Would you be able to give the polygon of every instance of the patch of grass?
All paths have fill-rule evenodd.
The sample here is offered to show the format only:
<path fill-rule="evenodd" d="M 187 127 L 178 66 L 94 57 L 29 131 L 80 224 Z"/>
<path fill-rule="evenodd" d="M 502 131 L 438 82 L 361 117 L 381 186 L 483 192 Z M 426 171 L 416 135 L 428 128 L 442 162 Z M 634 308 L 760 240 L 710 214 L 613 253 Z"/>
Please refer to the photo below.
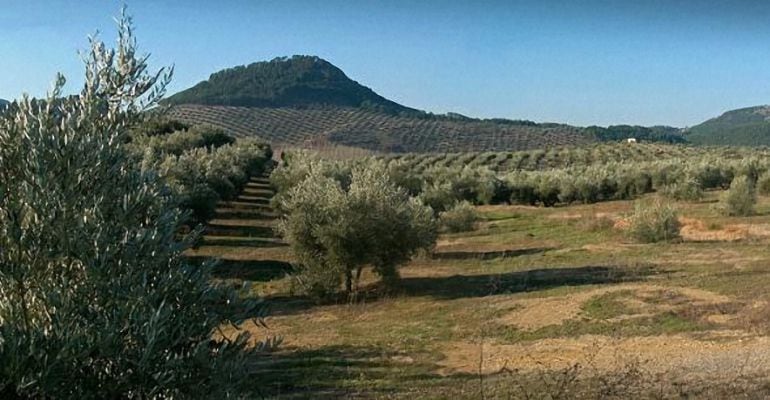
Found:
<path fill-rule="evenodd" d="M 708 223 L 707 228 L 709 230 L 719 230 L 723 229 L 723 225 L 717 222 L 713 221 Z"/>
<path fill-rule="evenodd" d="M 597 296 L 591 299 L 582 306 L 582 311 L 584 316 L 594 319 L 598 319 L 602 320 L 614 318 L 624 315 L 634 314 L 635 310 L 626 303 L 621 300 L 634 295 L 634 292 L 629 290 L 622 290 Z"/>
<path fill-rule="evenodd" d="M 480 213 L 483 220 L 488 221 L 497 221 L 520 218 L 523 215 L 517 211 L 501 210 L 497 210 L 495 211 L 484 211 Z"/>
<path fill-rule="evenodd" d="M 599 216 L 594 213 L 590 213 L 584 215 L 576 221 L 576 226 L 581 229 L 590 232 L 605 231 L 613 228 L 615 222 L 610 218 L 606 216 Z"/>
<path fill-rule="evenodd" d="M 583 335 L 604 335 L 618 337 L 649 336 L 667 335 L 679 333 L 703 331 L 709 329 L 711 325 L 671 312 L 664 312 L 656 315 L 625 319 L 614 321 L 602 320 L 574 319 L 566 321 L 560 325 L 551 325 L 530 331 L 523 330 L 508 326 L 498 326 L 495 333 L 506 341 L 517 342 L 529 342 L 551 338 L 577 337 Z"/>

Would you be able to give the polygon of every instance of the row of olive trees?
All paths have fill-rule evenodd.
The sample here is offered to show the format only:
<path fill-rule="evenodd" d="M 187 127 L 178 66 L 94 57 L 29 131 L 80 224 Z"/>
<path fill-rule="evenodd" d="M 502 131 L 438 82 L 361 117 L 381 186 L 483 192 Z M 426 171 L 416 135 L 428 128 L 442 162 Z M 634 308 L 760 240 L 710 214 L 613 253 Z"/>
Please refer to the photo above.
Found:
<path fill-rule="evenodd" d="M 635 198 L 646 193 L 657 192 L 675 200 L 696 200 L 702 197 L 704 190 L 721 188 L 726 190 L 736 176 L 746 176 L 753 182 L 770 180 L 770 178 L 760 179 L 760 175 L 766 174 L 770 166 L 766 159 L 756 158 L 729 160 L 694 157 L 690 159 L 679 159 L 651 162 L 615 162 L 596 165 L 537 171 L 518 171 L 502 175 L 496 174 L 484 167 L 433 167 L 420 171 L 411 170 L 408 163 L 392 159 L 388 164 L 388 170 L 394 182 L 421 198 L 438 212 L 449 209 L 459 202 L 466 201 L 476 204 L 493 204 L 506 203 L 551 206 L 558 204 L 586 203 Z"/>
<path fill-rule="evenodd" d="M 679 237 L 681 225 L 679 221 L 677 209 L 669 202 L 659 197 L 650 200 L 640 200 L 636 202 L 634 210 L 629 219 L 629 236 L 639 242 L 648 243 L 677 240 Z M 732 216 L 751 216 L 755 211 L 757 184 L 749 175 L 739 175 L 734 178 L 728 190 L 722 193 L 720 201 L 716 208 L 725 215 Z M 770 175 L 764 174 L 764 182 L 770 179 Z"/>
<path fill-rule="evenodd" d="M 154 119 L 145 123 L 133 132 L 130 142 L 137 152 L 143 153 L 150 149 L 155 153 L 169 154 L 178 156 L 190 150 L 201 148 L 211 149 L 235 143 L 236 139 L 228 134 L 223 130 L 212 126 L 202 125 L 189 126 L 175 121 L 165 121 L 159 122 Z M 173 128 L 174 130 L 165 133 L 164 129 Z"/>
<path fill-rule="evenodd" d="M 227 337 L 215 334 L 223 322 L 238 322 L 254 313 L 247 308 L 224 307 L 240 303 L 234 293 L 210 283 L 210 265 L 191 266 L 181 257 L 192 238 L 177 239 L 185 216 L 165 180 L 157 174 L 142 170 L 126 145 L 130 130 L 142 121 L 144 110 L 157 104 L 170 77 L 170 71 L 148 74 L 146 58 L 138 55 L 129 17 L 120 18 L 117 48 L 112 50 L 96 39 L 85 56 L 85 84 L 78 96 L 62 96 L 64 81 L 60 76 L 46 102 L 38 102 L 25 98 L 0 118 L 0 398 L 75 398 L 79 399 L 132 398 L 224 398 L 240 396 L 248 380 L 247 359 L 256 348 L 249 350 L 247 333 L 241 331 Z"/>
<path fill-rule="evenodd" d="M 229 200 L 236 197 L 251 176 L 259 175 L 266 169 L 272 155 L 270 147 L 260 142 L 247 139 L 242 139 L 232 144 L 224 144 L 217 147 L 194 147 L 185 151 L 178 155 L 163 152 L 154 147 L 146 147 L 141 164 L 146 171 L 156 171 L 168 181 L 183 208 L 191 210 L 193 223 L 203 222 L 214 217 L 217 202 L 221 200 Z"/>
<path fill-rule="evenodd" d="M 511 152 L 421 153 L 398 154 L 381 156 L 379 158 L 406 164 L 410 170 L 420 172 L 433 167 L 445 167 L 456 168 L 466 166 L 488 168 L 498 173 L 510 172 L 520 170 L 532 171 L 586 166 L 620 162 L 648 162 L 678 159 L 691 159 L 704 158 L 737 160 L 748 157 L 767 157 L 770 153 L 768 149 L 752 147 L 701 147 L 640 143 L 635 145 L 602 143 L 593 145 L 560 147 Z"/>

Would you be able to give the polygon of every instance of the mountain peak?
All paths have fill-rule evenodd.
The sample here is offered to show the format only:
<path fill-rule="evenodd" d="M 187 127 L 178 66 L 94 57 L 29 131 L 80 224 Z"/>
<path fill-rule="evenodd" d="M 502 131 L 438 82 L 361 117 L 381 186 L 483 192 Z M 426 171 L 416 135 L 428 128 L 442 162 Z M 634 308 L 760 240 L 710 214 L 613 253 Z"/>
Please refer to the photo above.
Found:
<path fill-rule="evenodd" d="M 329 62 L 317 56 L 296 55 L 291 57 L 283 57 L 222 70 L 214 73 L 205 81 L 169 97 L 166 102 L 173 105 L 188 104 L 250 107 L 294 107 L 299 108 L 337 106 L 369 109 L 394 113 L 415 113 L 419 111 L 388 100 L 366 87 L 351 79 L 340 69 Z"/>

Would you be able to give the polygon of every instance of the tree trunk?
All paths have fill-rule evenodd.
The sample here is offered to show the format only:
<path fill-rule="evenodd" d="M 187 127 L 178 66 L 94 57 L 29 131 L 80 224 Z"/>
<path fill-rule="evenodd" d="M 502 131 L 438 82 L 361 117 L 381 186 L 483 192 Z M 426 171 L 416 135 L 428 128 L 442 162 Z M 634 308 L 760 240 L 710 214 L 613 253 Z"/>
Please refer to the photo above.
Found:
<path fill-rule="evenodd" d="M 395 266 L 383 266 L 379 268 L 378 267 L 378 271 L 381 276 L 383 283 L 387 289 L 391 289 L 395 288 L 400 278 L 400 276 Z"/>
<path fill-rule="evenodd" d="M 352 292 L 352 272 L 350 269 L 346 269 L 345 276 L 345 280 L 346 292 L 349 296 Z"/>
<path fill-rule="evenodd" d="M 354 283 L 356 291 L 358 290 L 358 286 L 360 281 L 360 278 L 362 273 L 363 267 L 358 267 L 357 269 Z"/>

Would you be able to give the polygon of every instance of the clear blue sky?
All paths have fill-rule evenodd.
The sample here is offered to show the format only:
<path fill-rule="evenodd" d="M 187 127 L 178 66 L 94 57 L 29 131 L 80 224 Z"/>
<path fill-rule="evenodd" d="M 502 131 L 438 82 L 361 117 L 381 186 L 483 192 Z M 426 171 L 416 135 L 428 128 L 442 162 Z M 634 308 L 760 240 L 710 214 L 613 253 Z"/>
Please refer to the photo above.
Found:
<path fill-rule="evenodd" d="M 176 75 L 171 92 L 191 86 L 219 69 L 291 54 L 318 55 L 334 63 L 354 79 L 386 97 L 406 105 L 438 113 L 453 111 L 472 116 L 516 118 L 586 125 L 630 124 L 689 126 L 733 108 L 770 103 L 770 1 L 646 0 L 399 1 L 335 0 L 302 1 L 218 0 L 127 0 L 129 11 L 134 15 L 140 47 L 151 54 L 154 67 L 175 63 Z M 57 70 L 68 76 L 73 91 L 80 85 L 82 70 L 76 51 L 86 47 L 86 36 L 98 29 L 109 42 L 113 41 L 113 18 L 122 3 L 109 0 L 2 0 L 0 7 L 0 98 L 14 99 L 24 92 L 39 96 L 47 90 Z"/>

